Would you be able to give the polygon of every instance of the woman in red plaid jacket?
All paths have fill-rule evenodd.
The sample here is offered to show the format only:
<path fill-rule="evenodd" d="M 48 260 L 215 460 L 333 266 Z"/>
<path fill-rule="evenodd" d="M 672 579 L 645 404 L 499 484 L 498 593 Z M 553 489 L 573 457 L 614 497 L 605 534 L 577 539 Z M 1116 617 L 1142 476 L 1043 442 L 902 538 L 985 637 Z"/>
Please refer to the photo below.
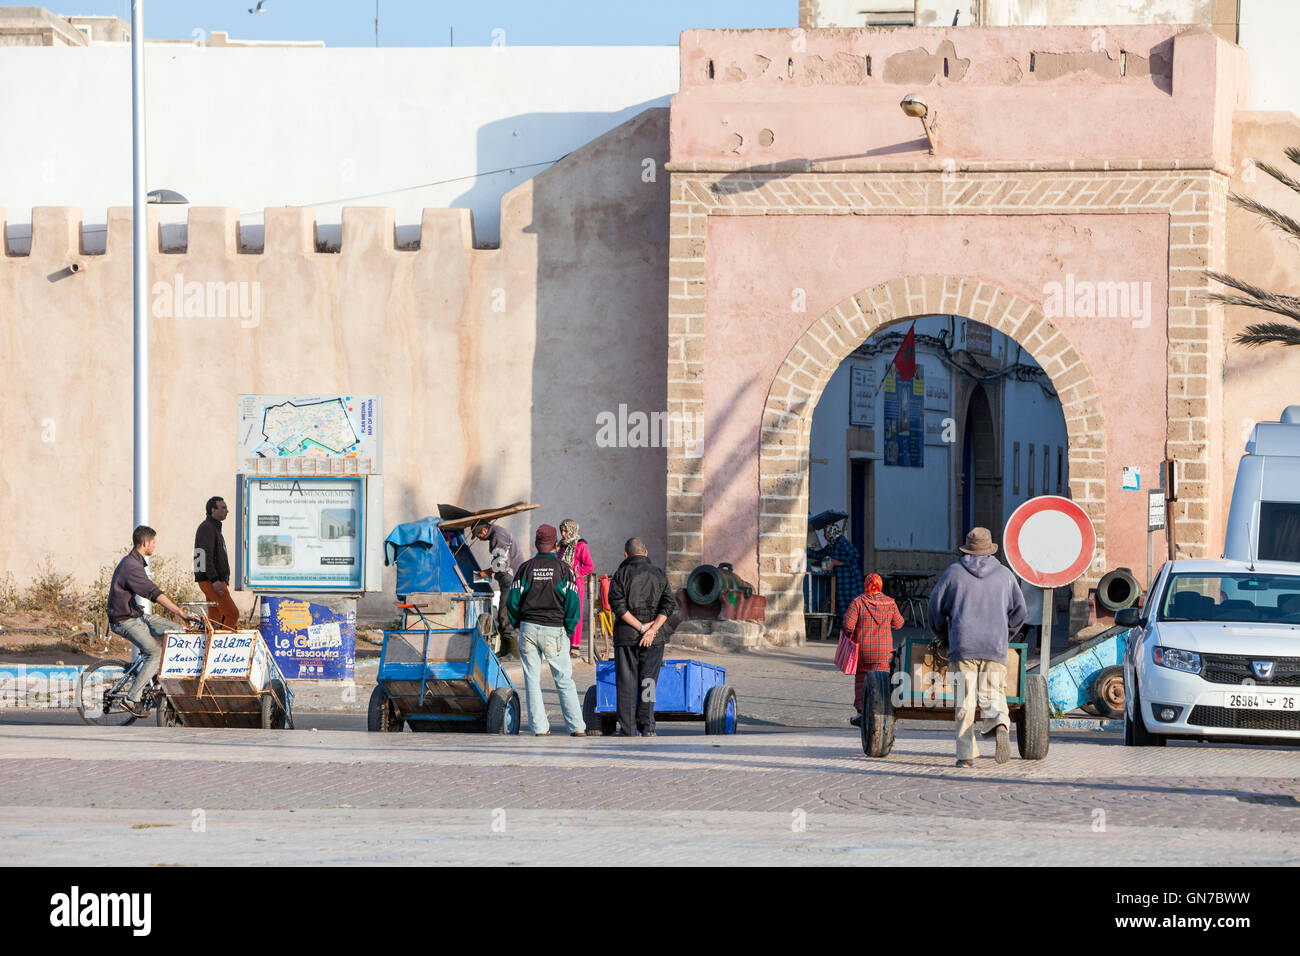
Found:
<path fill-rule="evenodd" d="M 894 599 L 883 594 L 881 577 L 874 572 L 865 577 L 864 592 L 853 600 L 844 616 L 843 628 L 858 645 L 858 662 L 855 677 L 855 709 L 858 715 L 850 720 L 856 726 L 860 723 L 863 706 L 864 689 L 867 671 L 888 671 L 893 645 L 893 629 L 903 627 L 904 621 Z"/>

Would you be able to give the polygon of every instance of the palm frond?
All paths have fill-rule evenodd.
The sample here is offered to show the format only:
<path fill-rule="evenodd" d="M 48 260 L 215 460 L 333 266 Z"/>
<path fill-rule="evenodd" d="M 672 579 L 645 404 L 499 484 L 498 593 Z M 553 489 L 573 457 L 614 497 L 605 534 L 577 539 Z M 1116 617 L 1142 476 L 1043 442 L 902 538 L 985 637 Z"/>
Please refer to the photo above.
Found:
<path fill-rule="evenodd" d="M 1293 146 L 1289 146 L 1284 149 L 1284 153 L 1295 165 L 1300 165 L 1300 147 Z"/>
<path fill-rule="evenodd" d="M 1275 313 L 1300 322 L 1300 297 L 1274 293 L 1229 275 L 1206 269 L 1203 274 L 1208 278 L 1244 294 L 1238 295 L 1227 293 L 1213 292 L 1205 294 L 1207 299 L 1225 304 L 1247 307 Z"/>
<path fill-rule="evenodd" d="M 1234 342 L 1250 347 L 1255 347 L 1267 344 L 1279 344 L 1285 346 L 1295 346 L 1300 345 L 1300 327 L 1286 325 L 1281 323 L 1262 323 L 1249 325 L 1234 337 Z"/>
<path fill-rule="evenodd" d="M 1300 222 L 1251 198 L 1235 193 L 1229 193 L 1228 200 L 1239 207 L 1260 217 L 1265 223 L 1300 241 Z"/>
<path fill-rule="evenodd" d="M 1300 180 L 1296 180 L 1286 173 L 1271 164 L 1265 162 L 1254 158 L 1251 162 L 1258 168 L 1295 192 L 1300 193 Z"/>

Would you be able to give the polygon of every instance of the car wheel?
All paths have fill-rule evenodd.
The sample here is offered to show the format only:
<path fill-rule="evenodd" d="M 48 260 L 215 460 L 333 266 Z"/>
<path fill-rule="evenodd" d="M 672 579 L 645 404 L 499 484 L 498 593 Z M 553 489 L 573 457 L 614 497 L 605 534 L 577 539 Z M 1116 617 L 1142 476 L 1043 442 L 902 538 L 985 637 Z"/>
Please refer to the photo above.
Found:
<path fill-rule="evenodd" d="M 1141 700 L 1136 688 L 1134 688 L 1133 699 L 1133 713 L 1131 717 L 1125 710 L 1125 745 L 1137 747 L 1152 746 L 1165 746 L 1168 741 L 1164 735 L 1154 734 L 1147 729 L 1143 719 Z"/>

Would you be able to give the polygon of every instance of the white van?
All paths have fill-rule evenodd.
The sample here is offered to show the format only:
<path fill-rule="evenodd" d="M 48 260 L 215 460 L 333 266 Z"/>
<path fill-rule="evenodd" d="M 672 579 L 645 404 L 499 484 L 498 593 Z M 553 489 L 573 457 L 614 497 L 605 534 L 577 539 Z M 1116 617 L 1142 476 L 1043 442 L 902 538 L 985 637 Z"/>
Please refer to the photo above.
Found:
<path fill-rule="evenodd" d="M 1254 426 L 1239 465 L 1234 485 L 1225 538 L 1224 558 L 1240 562 L 1269 561 L 1300 562 L 1300 404 L 1286 407 L 1279 422 L 1261 422 Z"/>

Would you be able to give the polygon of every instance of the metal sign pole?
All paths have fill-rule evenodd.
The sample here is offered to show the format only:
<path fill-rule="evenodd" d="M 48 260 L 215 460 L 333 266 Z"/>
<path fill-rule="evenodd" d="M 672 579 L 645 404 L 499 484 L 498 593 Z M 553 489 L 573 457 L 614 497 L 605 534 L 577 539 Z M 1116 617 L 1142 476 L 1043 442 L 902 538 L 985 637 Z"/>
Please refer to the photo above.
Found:
<path fill-rule="evenodd" d="M 149 447 L 149 350 L 148 283 L 145 152 L 144 54 L 143 0 L 132 0 L 131 19 L 132 131 L 133 194 L 133 274 L 134 386 L 134 450 L 133 465 L 134 525 L 148 524 L 150 493 Z"/>
<path fill-rule="evenodd" d="M 1042 589 L 1042 609 L 1040 635 L 1040 654 L 1039 673 L 1046 676 L 1050 665 L 1050 652 L 1053 621 L 1054 593 L 1054 588 L 1047 587 Z"/>

